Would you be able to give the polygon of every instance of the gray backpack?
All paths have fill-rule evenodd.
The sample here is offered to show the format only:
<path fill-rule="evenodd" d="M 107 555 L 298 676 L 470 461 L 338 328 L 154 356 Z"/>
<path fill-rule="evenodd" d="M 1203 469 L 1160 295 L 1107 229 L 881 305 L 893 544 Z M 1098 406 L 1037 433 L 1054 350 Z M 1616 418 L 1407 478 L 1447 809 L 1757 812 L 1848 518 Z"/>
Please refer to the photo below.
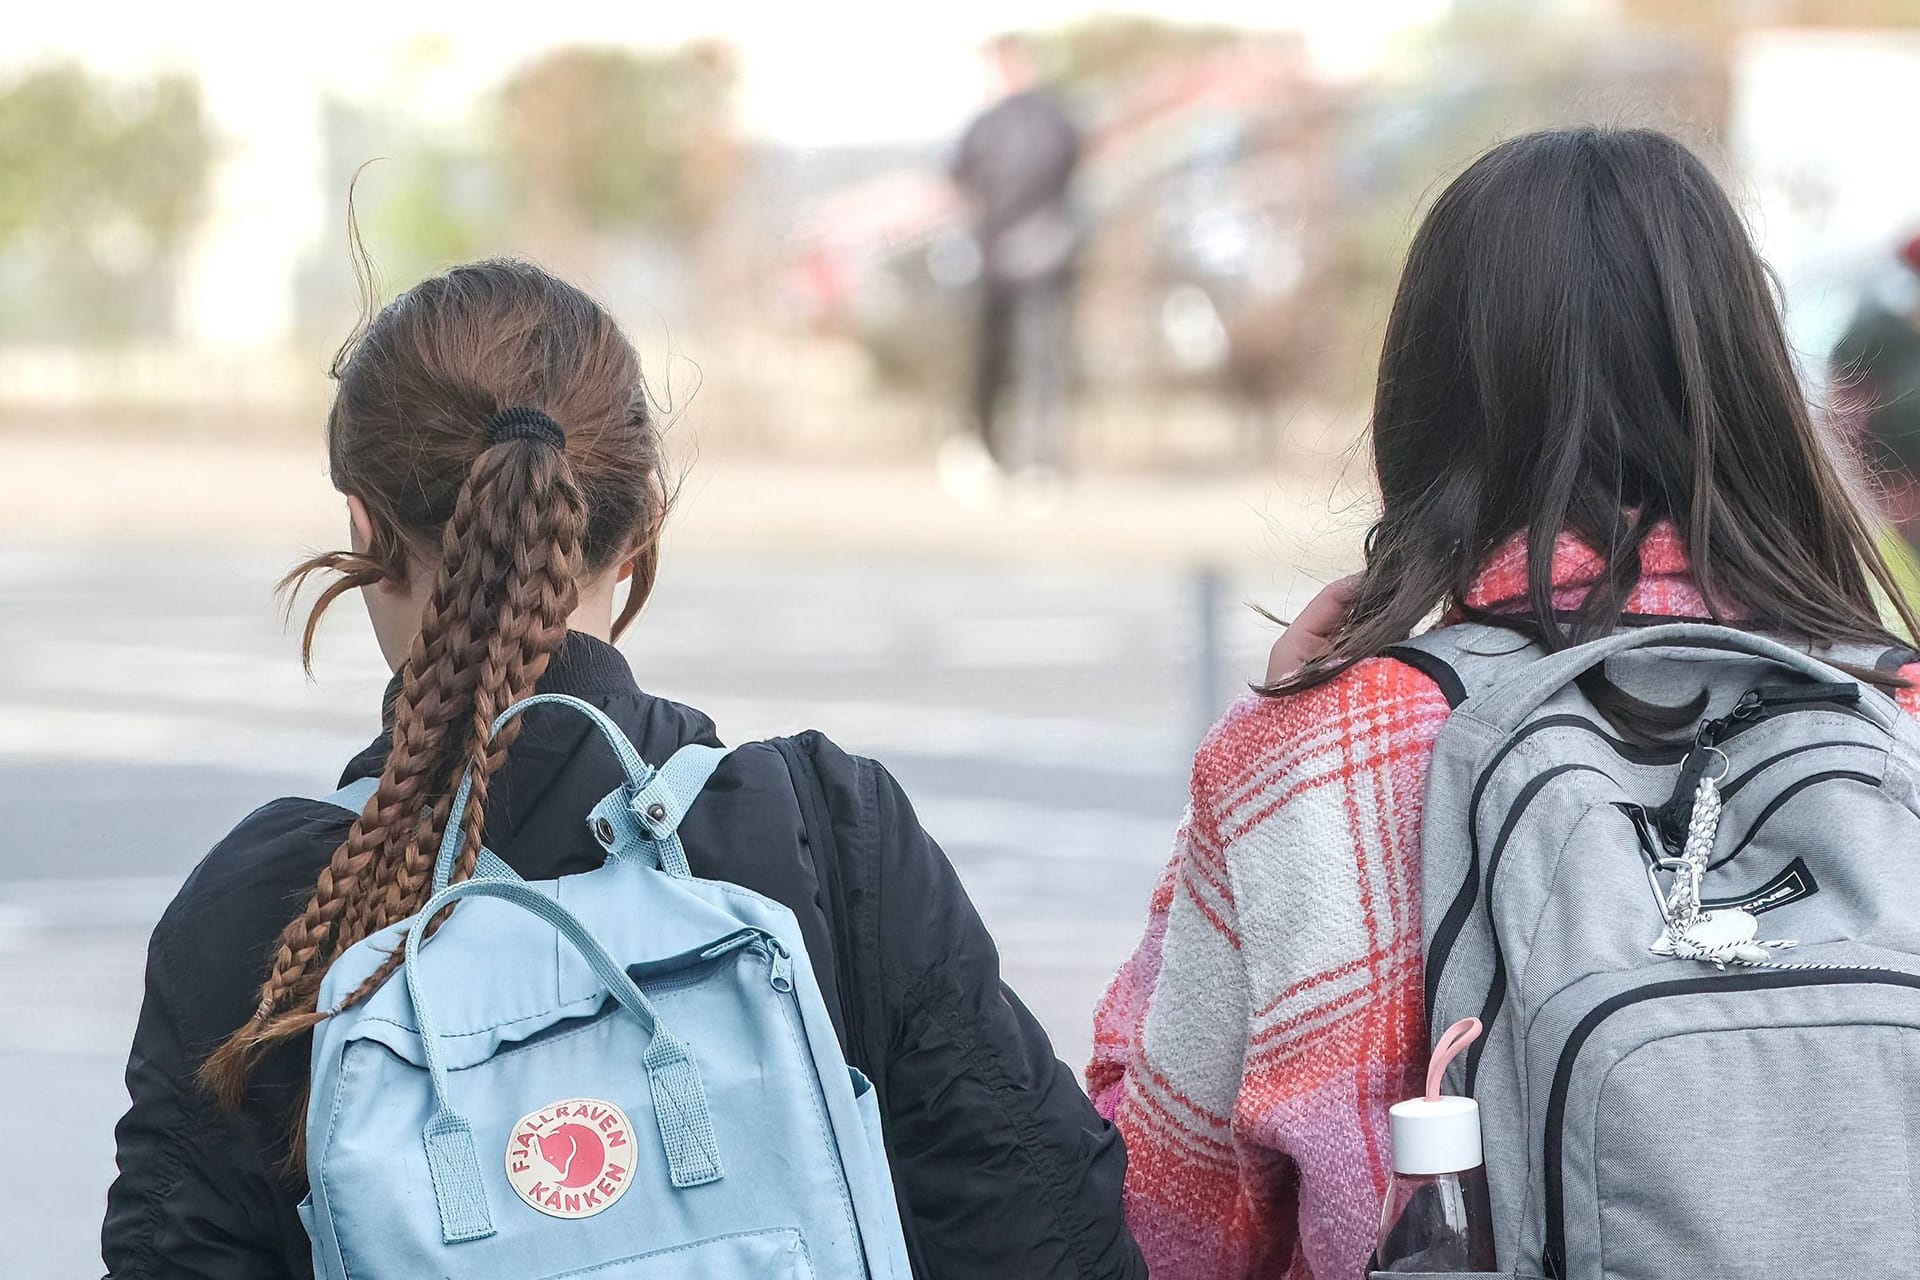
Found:
<path fill-rule="evenodd" d="M 1447 1091 L 1479 1099 L 1501 1274 L 1562 1280 L 1833 1280 L 1920 1274 L 1920 730 L 1886 694 L 1801 651 L 1719 626 L 1672 624 L 1638 628 L 1546 657 L 1513 632 L 1476 624 L 1438 630 L 1392 652 L 1438 681 L 1455 708 L 1439 735 L 1428 784 L 1422 840 L 1427 1021 L 1434 1033 L 1469 1014 L 1485 1023 L 1484 1036 L 1448 1071 Z M 1703 720 L 1691 743 L 1653 749 L 1621 740 L 1575 682 L 1603 663 L 1613 684 L 1667 706 L 1708 695 Z M 1831 660 L 1889 670 L 1911 654 L 1831 651 Z"/>

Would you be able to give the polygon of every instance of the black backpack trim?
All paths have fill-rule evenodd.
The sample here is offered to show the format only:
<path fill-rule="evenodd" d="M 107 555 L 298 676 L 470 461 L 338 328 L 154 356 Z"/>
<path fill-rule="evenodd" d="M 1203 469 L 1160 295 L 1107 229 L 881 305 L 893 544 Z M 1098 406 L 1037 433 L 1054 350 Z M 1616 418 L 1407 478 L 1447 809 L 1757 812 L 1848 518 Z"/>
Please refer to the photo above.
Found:
<path fill-rule="evenodd" d="M 1409 646 L 1392 646 L 1382 651 L 1382 655 L 1401 662 L 1416 669 L 1435 683 L 1443 694 L 1450 709 L 1458 707 L 1467 698 L 1467 690 L 1459 674 L 1452 666 L 1436 656 L 1420 649 Z"/>
<path fill-rule="evenodd" d="M 1920 661 L 1920 652 L 1903 646 L 1890 648 L 1880 655 L 1875 664 L 1875 670 L 1882 672 L 1894 672 L 1907 665 Z"/>

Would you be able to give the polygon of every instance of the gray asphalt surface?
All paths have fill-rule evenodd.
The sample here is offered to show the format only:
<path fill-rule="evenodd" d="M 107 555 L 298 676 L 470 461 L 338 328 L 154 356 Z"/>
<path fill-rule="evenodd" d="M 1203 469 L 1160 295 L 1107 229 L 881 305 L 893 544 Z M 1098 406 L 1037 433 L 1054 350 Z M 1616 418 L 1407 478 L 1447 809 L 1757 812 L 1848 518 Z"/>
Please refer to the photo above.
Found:
<path fill-rule="evenodd" d="M 196 859 L 243 814 L 274 796 L 327 791 L 344 759 L 373 736 L 385 672 L 355 601 L 343 601 L 323 631 L 314 682 L 306 681 L 268 593 L 285 560 L 254 553 L 133 548 L 49 550 L 0 546 L 0 1097 L 7 1101 L 9 1158 L 0 1162 L 0 1231 L 7 1275 L 57 1280 L 98 1275 L 97 1224 L 112 1166 L 112 1125 L 126 1102 L 120 1078 L 139 995 L 150 926 Z M 1009 978 L 1051 1030 L 1062 1058 L 1084 1064 L 1093 1001 L 1132 943 L 1184 801 L 1185 768 L 1203 716 L 1223 707 L 1231 689 L 1199 694 L 1195 584 L 1179 574 L 782 559 L 777 556 L 671 559 L 654 601 L 624 648 L 644 686 L 706 709 L 731 741 L 814 727 L 890 765 L 953 860 L 1001 944 Z M 1217 596 L 1220 685 L 1258 670 L 1268 638 L 1239 600 L 1289 603 L 1263 584 L 1229 583 Z"/>

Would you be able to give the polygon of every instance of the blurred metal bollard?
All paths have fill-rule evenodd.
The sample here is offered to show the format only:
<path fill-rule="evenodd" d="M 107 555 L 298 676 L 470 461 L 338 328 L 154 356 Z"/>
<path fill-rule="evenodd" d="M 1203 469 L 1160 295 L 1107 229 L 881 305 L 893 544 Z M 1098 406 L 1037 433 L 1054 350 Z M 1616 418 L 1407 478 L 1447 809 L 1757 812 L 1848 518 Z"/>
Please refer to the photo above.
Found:
<path fill-rule="evenodd" d="M 1193 611 L 1192 655 L 1193 741 L 1197 746 L 1220 715 L 1226 701 L 1224 661 L 1220 620 L 1221 603 L 1224 592 L 1224 575 L 1216 565 L 1202 564 L 1191 571 L 1190 589 Z"/>

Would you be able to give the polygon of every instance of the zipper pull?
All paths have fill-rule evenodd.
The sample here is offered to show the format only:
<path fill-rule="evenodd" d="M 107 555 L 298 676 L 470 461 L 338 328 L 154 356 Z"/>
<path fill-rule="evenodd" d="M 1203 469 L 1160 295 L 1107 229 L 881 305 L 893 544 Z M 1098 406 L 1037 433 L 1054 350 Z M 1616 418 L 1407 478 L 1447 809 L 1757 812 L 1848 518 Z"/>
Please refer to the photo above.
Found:
<path fill-rule="evenodd" d="M 1668 851 L 1676 851 L 1684 844 L 1687 828 L 1691 825 L 1692 811 L 1696 789 L 1717 755 L 1725 763 L 1726 757 L 1717 751 L 1718 744 L 1734 727 L 1763 719 L 1770 704 L 1765 687 L 1747 690 L 1725 715 L 1703 721 L 1697 730 L 1691 748 L 1683 760 L 1673 794 L 1656 813 L 1659 832 Z"/>
<path fill-rule="evenodd" d="M 1747 694 L 1763 707 L 1783 706 L 1814 702 L 1834 702 L 1857 705 L 1862 696 L 1861 687 L 1856 683 L 1847 681 L 1785 685 L 1763 685 Z"/>
<path fill-rule="evenodd" d="M 1700 784 L 1716 761 L 1726 759 L 1715 745 L 1719 733 L 1733 720 L 1731 715 L 1703 723 L 1697 733 L 1695 743 L 1683 759 L 1671 798 L 1656 813 L 1658 827 L 1665 849 L 1671 854 L 1683 848 L 1693 819 L 1693 809 L 1699 793 Z"/>
<path fill-rule="evenodd" d="M 790 993 L 793 989 L 793 967 L 790 953 L 778 940 L 768 937 L 767 941 L 772 954 L 770 970 L 770 984 L 775 991 L 783 994 Z"/>
<path fill-rule="evenodd" d="M 1664 836 L 1659 832 L 1656 817 L 1646 806 L 1638 803 L 1619 802 L 1618 806 L 1629 819 L 1633 826 L 1643 851 L 1651 863 L 1656 863 L 1661 859 L 1677 852 L 1677 848 L 1667 848 Z"/>
<path fill-rule="evenodd" d="M 1695 747 L 1712 747 L 1731 726 L 1763 719 L 1773 709 L 1811 703 L 1831 702 L 1849 705 L 1858 703 L 1862 696 L 1861 687 L 1854 681 L 1761 685 L 1745 692 L 1731 711 L 1723 717 L 1703 722 L 1696 736 Z"/>
<path fill-rule="evenodd" d="M 1695 734 L 1694 745 L 1695 751 L 1703 751 L 1715 747 L 1722 735 L 1734 725 L 1759 719 L 1765 711 L 1766 700 L 1761 690 L 1752 689 L 1743 694 L 1734 707 L 1724 716 L 1703 721 Z"/>

